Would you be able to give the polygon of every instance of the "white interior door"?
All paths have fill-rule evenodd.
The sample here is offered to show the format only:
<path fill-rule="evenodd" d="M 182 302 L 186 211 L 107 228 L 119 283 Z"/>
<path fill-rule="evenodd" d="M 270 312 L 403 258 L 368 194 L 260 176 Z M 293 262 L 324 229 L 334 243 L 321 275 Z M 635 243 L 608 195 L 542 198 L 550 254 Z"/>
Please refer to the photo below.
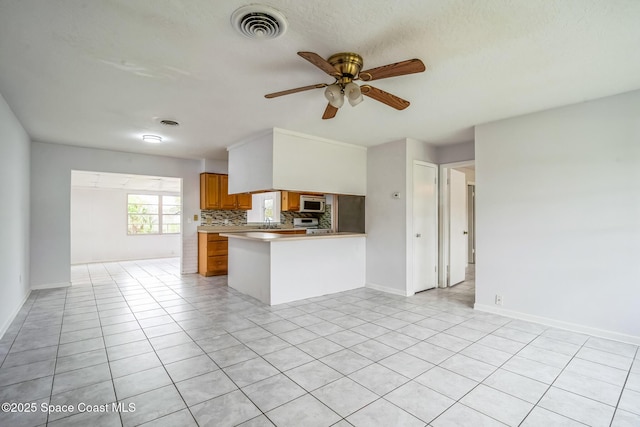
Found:
<path fill-rule="evenodd" d="M 467 190 L 465 173 L 451 169 L 449 171 L 449 212 L 450 216 L 449 227 L 449 286 L 462 282 L 465 278 L 465 273 L 467 265 L 467 252 L 468 242 L 466 194 Z"/>
<path fill-rule="evenodd" d="M 435 287 L 437 283 L 438 231 L 437 214 L 438 210 L 437 187 L 437 166 L 415 161 L 413 168 L 413 292 L 418 292 Z"/>

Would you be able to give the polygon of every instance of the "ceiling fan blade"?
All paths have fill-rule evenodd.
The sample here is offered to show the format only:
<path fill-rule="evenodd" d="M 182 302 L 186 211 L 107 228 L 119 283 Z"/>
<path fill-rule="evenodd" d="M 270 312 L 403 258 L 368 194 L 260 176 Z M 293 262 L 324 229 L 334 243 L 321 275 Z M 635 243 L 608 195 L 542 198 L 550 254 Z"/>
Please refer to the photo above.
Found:
<path fill-rule="evenodd" d="M 295 93 L 309 90 L 319 88 L 323 88 L 329 85 L 323 83 L 321 84 L 317 84 L 296 88 L 278 92 L 272 93 L 265 95 L 265 98 L 273 98 L 281 96 Z"/>
<path fill-rule="evenodd" d="M 398 110 L 402 110 L 408 107 L 411 104 L 407 101 L 394 95 L 380 89 L 367 85 L 361 85 L 361 93 L 366 96 L 370 97 L 376 100 L 394 108 Z"/>
<path fill-rule="evenodd" d="M 369 81 L 392 77 L 409 74 L 423 72 L 426 68 L 422 61 L 418 59 L 411 59 L 404 61 L 390 64 L 362 71 L 359 74 L 359 78 L 364 81 Z"/>
<path fill-rule="evenodd" d="M 330 104 L 328 104 L 322 117 L 322 119 L 329 119 L 334 118 L 338 110 L 339 109 L 335 107 Z"/>
<path fill-rule="evenodd" d="M 317 54 L 313 52 L 298 52 L 298 55 L 302 57 L 308 61 L 328 74 L 334 77 L 340 77 L 340 73 L 327 61 L 323 58 Z"/>

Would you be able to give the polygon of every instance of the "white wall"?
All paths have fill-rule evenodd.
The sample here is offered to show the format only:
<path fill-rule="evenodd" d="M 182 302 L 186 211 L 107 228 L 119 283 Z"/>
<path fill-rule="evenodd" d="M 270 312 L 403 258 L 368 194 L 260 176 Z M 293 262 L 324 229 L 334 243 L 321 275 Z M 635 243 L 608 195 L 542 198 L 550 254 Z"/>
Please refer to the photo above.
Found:
<path fill-rule="evenodd" d="M 71 170 L 86 170 L 102 172 L 124 173 L 182 178 L 183 188 L 183 208 L 182 273 L 193 273 L 197 271 L 197 223 L 192 220 L 194 214 L 199 214 L 199 174 L 202 168 L 201 161 L 111 151 L 35 142 L 31 146 L 31 285 L 37 287 L 56 284 L 68 286 L 70 277 L 70 216 Z"/>
<path fill-rule="evenodd" d="M 437 147 L 437 163 L 442 164 L 474 160 L 475 156 L 474 149 L 474 141 L 465 142 Z"/>
<path fill-rule="evenodd" d="M 29 214 L 30 210 L 29 201 L 30 141 L 27 134 L 1 95 L 0 96 L 0 184 L 3 206 L 0 210 L 0 223 L 3 229 L 0 241 L 0 337 L 2 337 L 29 294 Z"/>
<path fill-rule="evenodd" d="M 640 343 L 640 141 L 640 90 L 616 96 L 478 126 L 476 130 L 476 198 L 477 252 L 476 307 L 485 310 L 499 311 L 494 304 L 495 294 L 504 295 L 504 304 L 500 308 L 509 314 L 583 330 L 587 332 Z"/>
<path fill-rule="evenodd" d="M 438 149 L 426 143 L 411 139 L 405 139 L 372 147 L 367 150 L 367 187 L 366 210 L 367 254 L 367 286 L 403 295 L 412 294 L 413 254 L 413 160 L 434 162 L 437 157 Z M 392 194 L 400 191 L 400 199 L 393 199 Z M 432 236 L 437 240 L 438 236 Z"/>
<path fill-rule="evenodd" d="M 228 148 L 228 171 L 229 177 L 228 190 L 230 194 L 259 191 L 264 190 L 273 190 L 273 176 L 274 172 L 273 163 L 273 129 L 266 133 L 234 145 Z"/>
<path fill-rule="evenodd" d="M 369 148 L 367 152 L 367 195 L 365 201 L 365 220 L 367 237 L 366 248 L 366 280 L 367 286 L 403 295 L 406 291 L 406 222 L 407 202 L 406 179 L 406 140 L 401 140 Z M 394 192 L 401 192 L 401 199 L 395 199 L 391 197 Z"/>
<path fill-rule="evenodd" d="M 306 191 L 337 194 L 360 195 L 366 195 L 367 179 L 366 171 L 367 165 L 367 148 L 288 131 L 275 128 L 274 133 L 273 181 L 275 189 Z"/>
<path fill-rule="evenodd" d="M 71 264 L 171 257 L 180 256 L 181 246 L 181 234 L 147 235 L 127 235 L 127 197 L 131 190 L 115 189 L 83 188 L 71 188 Z M 142 191 L 135 191 L 136 194 L 147 194 Z"/>
<path fill-rule="evenodd" d="M 452 168 L 454 169 L 461 172 L 465 174 L 466 181 L 467 185 L 471 183 L 475 183 L 475 169 L 473 169 L 465 167 L 461 167 L 457 168 Z"/>
<path fill-rule="evenodd" d="M 228 160 L 210 159 L 201 159 L 201 172 L 213 173 L 224 174 L 228 174 Z"/>
<path fill-rule="evenodd" d="M 367 152 L 366 148 L 275 128 L 268 133 L 237 144 L 229 148 L 229 190 L 230 194 L 271 190 L 286 190 L 315 192 L 337 194 L 366 195 L 366 176 Z"/>

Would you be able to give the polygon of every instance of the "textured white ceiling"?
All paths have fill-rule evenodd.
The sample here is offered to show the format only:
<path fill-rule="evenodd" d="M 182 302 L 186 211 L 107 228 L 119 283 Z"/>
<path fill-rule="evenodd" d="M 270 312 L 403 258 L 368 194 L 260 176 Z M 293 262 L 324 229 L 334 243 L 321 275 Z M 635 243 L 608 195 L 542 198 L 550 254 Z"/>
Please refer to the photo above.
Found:
<path fill-rule="evenodd" d="M 0 91 L 34 140 L 189 158 L 226 158 L 225 147 L 274 126 L 366 146 L 408 137 L 436 144 L 470 141 L 476 124 L 632 90 L 640 87 L 640 0 L 413 0 L 323 1 L 273 0 L 264 1 L 284 13 L 290 25 L 286 35 L 265 42 L 246 39 L 231 29 L 230 16 L 235 9 L 256 0 L 101 0 L 0 0 Z M 411 107 L 399 112 L 368 98 L 357 107 L 343 106 L 334 120 L 320 120 L 326 104 L 321 89 L 269 100 L 262 96 L 267 93 L 332 80 L 328 76 L 295 54 L 300 50 L 314 51 L 325 57 L 340 51 L 356 51 L 364 57 L 365 69 L 416 57 L 426 64 L 427 72 L 377 81 L 373 85 L 411 101 Z M 167 143 L 159 145 L 141 143 L 141 134 L 161 134 Z M 179 120 L 181 127 L 168 129 L 157 122 L 164 118 Z"/>

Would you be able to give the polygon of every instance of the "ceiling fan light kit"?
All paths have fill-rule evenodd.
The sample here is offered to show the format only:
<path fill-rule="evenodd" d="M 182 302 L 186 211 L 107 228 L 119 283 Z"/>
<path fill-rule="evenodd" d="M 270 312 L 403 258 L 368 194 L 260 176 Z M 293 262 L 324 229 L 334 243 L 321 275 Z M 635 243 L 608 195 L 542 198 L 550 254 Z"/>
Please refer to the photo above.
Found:
<path fill-rule="evenodd" d="M 337 84 L 333 84 L 328 86 L 325 90 L 325 98 L 328 100 L 329 104 L 336 108 L 340 108 L 344 103 L 344 95 L 342 92 L 342 88 Z"/>
<path fill-rule="evenodd" d="M 398 110 L 402 110 L 408 107 L 410 102 L 377 88 L 367 85 L 360 86 L 353 81 L 360 80 L 367 82 L 374 80 L 422 72 L 426 69 L 421 60 L 417 59 L 412 59 L 375 68 L 361 71 L 364 63 L 362 57 L 356 53 L 348 52 L 338 53 L 331 56 L 326 60 L 313 52 L 298 52 L 299 55 L 335 79 L 334 84 L 327 84 L 321 83 L 268 94 L 264 97 L 272 98 L 318 88 L 326 88 L 324 92 L 325 97 L 329 103 L 326 108 L 322 118 L 327 119 L 335 117 L 337 111 L 344 103 L 345 96 L 351 105 L 355 106 L 362 102 L 363 94 Z"/>
<path fill-rule="evenodd" d="M 362 93 L 360 87 L 356 83 L 350 82 L 344 86 L 343 91 L 349 101 L 350 105 L 355 106 L 362 102 L 364 98 L 363 99 Z"/>

